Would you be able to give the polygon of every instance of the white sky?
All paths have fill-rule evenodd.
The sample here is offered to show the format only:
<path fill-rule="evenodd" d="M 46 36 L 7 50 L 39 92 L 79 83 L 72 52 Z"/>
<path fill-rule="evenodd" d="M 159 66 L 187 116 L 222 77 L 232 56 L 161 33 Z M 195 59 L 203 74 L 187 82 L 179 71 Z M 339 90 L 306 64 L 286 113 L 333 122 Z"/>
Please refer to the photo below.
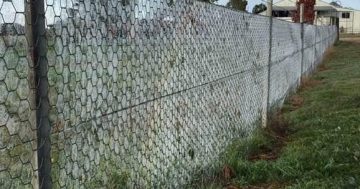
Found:
<path fill-rule="evenodd" d="M 11 0 L 12 2 L 8 1 L 0 0 L 0 23 L 19 23 L 23 25 L 24 25 L 25 21 L 24 11 L 25 7 L 24 0 Z M 54 23 L 54 21 L 55 15 L 64 18 L 68 17 L 66 12 L 65 10 L 67 9 L 61 9 L 61 7 L 72 7 L 72 4 L 73 0 L 45 0 L 45 3 L 49 6 L 44 6 L 47 8 L 46 13 L 47 20 L 48 24 Z"/>
<path fill-rule="evenodd" d="M 347 7 L 349 7 L 360 10 L 360 0 L 336 0 L 340 2 L 342 6 Z M 248 0 L 248 3 L 247 10 L 251 12 L 252 8 L 257 4 L 264 3 L 265 5 L 267 0 Z M 219 4 L 224 5 L 230 0 L 219 0 L 218 3 Z M 324 0 L 322 1 L 328 2 L 332 2 L 332 0 Z M 280 0 L 274 0 L 274 2 L 278 2 Z"/>
<path fill-rule="evenodd" d="M 0 0 L 0 23 L 12 23 L 16 22 L 17 23 L 24 24 L 25 18 L 24 13 L 23 15 L 24 9 L 24 0 L 12 0 L 12 2 Z M 66 9 L 61 9 L 61 7 L 72 7 L 73 0 L 46 0 L 47 5 L 52 8 L 46 10 L 47 24 L 50 24 L 54 23 L 54 19 L 55 15 L 60 16 L 62 19 L 67 17 Z M 342 6 L 347 7 L 351 7 L 360 10 L 360 0 L 340 0 Z M 265 3 L 267 0 L 248 0 L 248 5 L 247 10 L 251 12 L 254 5 L 261 3 Z M 224 5 L 230 0 L 219 0 L 218 4 Z M 333 0 L 323 0 L 327 2 L 331 2 Z M 280 0 L 274 0 L 274 2 L 278 2 Z M 143 1 L 149 1 L 147 0 L 140 0 Z"/>
<path fill-rule="evenodd" d="M 0 23 L 18 23 L 24 25 L 25 21 L 24 10 L 24 0 L 0 0 Z M 67 8 L 73 7 L 73 3 L 79 0 L 45 0 L 46 17 L 47 25 L 54 24 L 56 22 L 55 17 L 62 20 L 67 18 L 68 16 L 66 9 Z M 142 1 L 141 4 L 146 4 L 145 9 L 149 9 L 154 6 L 150 6 L 152 0 L 137 0 Z M 138 17 L 144 17 L 147 15 L 140 15 L 140 12 L 135 15 Z M 158 0 L 157 3 L 161 3 Z M 89 1 L 91 0 L 84 0 Z"/>
<path fill-rule="evenodd" d="M 0 23 L 15 23 L 13 22 L 20 23 L 24 23 L 25 19 L 24 14 L 21 13 L 23 13 L 25 8 L 24 5 L 24 0 L 13 0 L 13 2 L 11 2 L 0 0 L 0 8 L 1 6 L 0 12 L 1 16 L 0 21 Z"/>

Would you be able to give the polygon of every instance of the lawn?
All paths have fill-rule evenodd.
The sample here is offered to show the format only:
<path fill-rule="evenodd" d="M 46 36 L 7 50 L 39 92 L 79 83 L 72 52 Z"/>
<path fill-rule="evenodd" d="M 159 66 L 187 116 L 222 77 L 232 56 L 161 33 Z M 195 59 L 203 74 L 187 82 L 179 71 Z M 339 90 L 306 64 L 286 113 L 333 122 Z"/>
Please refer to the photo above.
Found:
<path fill-rule="evenodd" d="M 349 38 L 360 37 L 360 34 L 349 34 L 341 33 L 340 36 L 340 38 Z"/>
<path fill-rule="evenodd" d="M 344 188 L 353 189 L 360 188 L 360 43 L 350 42 L 339 42 L 328 54 L 318 72 L 312 77 L 304 80 L 303 85 L 299 91 L 288 100 L 279 114 L 272 122 L 267 129 L 259 129 L 251 139 L 237 141 L 229 148 L 224 156 L 226 164 L 219 170 L 218 178 L 199 184 L 194 187 L 203 188 L 226 188 L 230 189 L 243 188 L 282 188 L 311 189 L 315 188 L 334 189 Z"/>

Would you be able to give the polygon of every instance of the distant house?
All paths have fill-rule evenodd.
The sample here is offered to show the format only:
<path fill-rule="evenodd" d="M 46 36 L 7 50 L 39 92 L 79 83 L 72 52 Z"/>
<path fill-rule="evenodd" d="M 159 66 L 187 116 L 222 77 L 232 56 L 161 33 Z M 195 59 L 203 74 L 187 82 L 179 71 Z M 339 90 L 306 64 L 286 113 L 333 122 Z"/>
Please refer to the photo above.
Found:
<path fill-rule="evenodd" d="M 360 33 L 360 11 L 348 8 L 343 8 L 331 5 L 330 3 L 325 2 L 321 0 L 316 0 L 315 11 L 315 20 L 314 25 L 329 25 L 334 24 L 337 18 L 339 18 L 340 24 L 340 32 L 345 33 Z M 273 16 L 286 21 L 292 21 L 292 13 L 297 10 L 296 5 L 296 1 L 292 0 L 282 0 L 274 4 L 273 9 Z M 259 14 L 265 15 L 266 11 Z"/>

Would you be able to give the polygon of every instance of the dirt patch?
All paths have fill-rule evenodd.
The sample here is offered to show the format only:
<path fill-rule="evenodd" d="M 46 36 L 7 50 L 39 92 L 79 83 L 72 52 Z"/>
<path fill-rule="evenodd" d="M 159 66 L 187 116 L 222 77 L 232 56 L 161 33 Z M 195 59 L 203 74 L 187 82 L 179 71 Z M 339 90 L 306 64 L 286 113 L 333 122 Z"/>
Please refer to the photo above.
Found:
<path fill-rule="evenodd" d="M 232 185 L 230 185 L 223 188 L 226 189 L 241 189 L 237 187 Z"/>
<path fill-rule="evenodd" d="M 303 78 L 301 82 L 300 92 L 301 91 L 302 91 L 310 89 L 315 87 L 323 83 L 321 82 L 323 81 L 312 79 L 314 78 Z"/>
<path fill-rule="evenodd" d="M 236 177 L 235 171 L 229 166 L 227 165 L 223 167 L 222 174 L 223 180 L 228 181 L 232 180 L 231 179 Z"/>
<path fill-rule="evenodd" d="M 279 112 L 270 120 L 272 120 L 269 124 L 264 130 L 264 135 L 270 139 L 270 144 L 264 144 L 264 146 L 260 146 L 257 150 L 247 156 L 247 160 L 253 162 L 261 160 L 270 161 L 274 161 L 280 157 L 282 150 L 288 141 L 288 136 L 290 135 L 290 131 L 287 123 L 282 116 L 281 112 Z M 233 183 L 232 180 L 237 177 L 234 169 L 227 165 L 225 165 L 222 170 L 220 176 L 214 180 L 218 183 L 225 189 L 274 189 L 285 188 L 286 184 L 279 183 L 275 182 L 269 183 L 261 183 L 253 185 L 246 186 L 240 187 Z M 302 102 L 297 98 L 296 103 L 300 105 Z"/>
<path fill-rule="evenodd" d="M 325 64 L 320 64 L 318 68 L 319 73 L 320 72 L 325 71 L 329 69 Z"/>
<path fill-rule="evenodd" d="M 329 48 L 325 51 L 324 56 L 323 62 L 327 62 L 333 58 L 336 54 L 336 51 L 334 47 L 331 47 Z M 329 69 L 325 63 L 320 63 L 322 64 L 318 65 L 317 71 L 320 72 L 324 71 L 329 70 Z"/>
<path fill-rule="evenodd" d="M 304 102 L 304 98 L 302 96 L 298 95 L 294 95 L 289 99 L 291 106 L 291 110 L 293 111 L 297 109 L 301 108 Z"/>
<path fill-rule="evenodd" d="M 248 186 L 247 186 L 239 189 L 281 189 L 286 187 L 286 184 L 280 183 L 274 182 L 276 183 L 268 183 L 256 185 Z"/>
<path fill-rule="evenodd" d="M 360 43 L 360 37 L 347 37 L 345 38 L 341 38 L 340 40 L 342 41 L 354 43 Z"/>
<path fill-rule="evenodd" d="M 275 144 L 272 148 L 262 147 L 258 150 L 260 151 L 255 154 L 253 154 L 247 159 L 250 161 L 258 161 L 260 160 L 273 161 L 277 159 L 280 152 L 282 148 L 282 145 Z"/>
<path fill-rule="evenodd" d="M 225 186 L 224 189 L 281 189 L 286 187 L 288 185 L 286 184 L 275 182 L 273 183 L 264 183 L 255 185 L 251 185 L 242 187 L 239 187 L 232 185 Z"/>
<path fill-rule="evenodd" d="M 265 130 L 265 134 L 272 139 L 273 143 L 269 146 L 262 146 L 254 153 L 249 155 L 248 158 L 249 161 L 257 161 L 261 160 L 272 161 L 277 160 L 280 155 L 282 151 L 283 148 L 288 140 L 289 130 L 288 124 L 285 122 L 280 113 L 278 113 Z"/>

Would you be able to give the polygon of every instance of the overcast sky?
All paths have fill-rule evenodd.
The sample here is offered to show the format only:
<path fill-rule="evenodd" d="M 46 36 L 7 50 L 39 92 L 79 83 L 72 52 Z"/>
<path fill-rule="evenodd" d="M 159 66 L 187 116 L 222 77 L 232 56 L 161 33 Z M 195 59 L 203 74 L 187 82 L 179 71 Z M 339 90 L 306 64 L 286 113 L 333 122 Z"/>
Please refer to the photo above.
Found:
<path fill-rule="evenodd" d="M 352 7 L 352 8 L 360 10 L 360 0 L 342 0 L 338 1 L 341 2 L 342 6 L 347 7 Z M 254 6 L 254 5 L 258 4 L 263 3 L 265 4 L 266 0 L 248 0 L 248 4 L 247 9 L 249 11 L 251 11 Z M 219 0 L 218 4 L 224 5 L 230 0 Z M 323 1 L 329 2 L 333 1 L 331 0 L 325 0 Z M 278 2 L 280 0 L 274 0 L 274 2 Z"/>
<path fill-rule="evenodd" d="M 24 0 L 12 0 L 10 1 L 0 0 L 0 23 L 18 23 L 24 25 L 25 21 L 25 17 L 24 13 L 25 9 Z M 55 23 L 54 22 L 55 15 L 60 16 L 64 18 L 68 17 L 64 8 L 61 12 L 61 7 L 72 7 L 72 1 L 74 0 L 45 0 L 45 3 L 49 6 L 45 6 L 48 25 L 49 24 Z"/>
<path fill-rule="evenodd" d="M 16 22 L 17 23 L 24 24 L 25 17 L 23 13 L 24 11 L 24 0 L 12 0 L 10 1 L 0 0 L 0 23 L 12 23 Z M 54 23 L 54 15 L 60 16 L 61 19 L 68 17 L 67 12 L 66 14 L 66 9 L 62 9 L 62 12 L 60 7 L 72 7 L 72 2 L 75 0 L 45 0 L 48 6 L 48 8 L 46 11 L 47 20 L 47 24 L 51 24 Z M 351 7 L 360 10 L 360 0 L 340 0 L 342 6 L 347 7 Z M 248 0 L 247 10 L 251 13 L 253 6 L 257 4 L 266 2 L 266 0 Z M 230 0 L 219 0 L 218 4 L 224 5 Z M 327 2 L 331 2 L 333 0 L 323 0 Z M 149 2 L 147 5 L 148 9 L 150 7 Z M 278 2 L 280 0 L 274 0 L 274 2 Z M 148 0 L 143 0 L 146 1 Z"/>

